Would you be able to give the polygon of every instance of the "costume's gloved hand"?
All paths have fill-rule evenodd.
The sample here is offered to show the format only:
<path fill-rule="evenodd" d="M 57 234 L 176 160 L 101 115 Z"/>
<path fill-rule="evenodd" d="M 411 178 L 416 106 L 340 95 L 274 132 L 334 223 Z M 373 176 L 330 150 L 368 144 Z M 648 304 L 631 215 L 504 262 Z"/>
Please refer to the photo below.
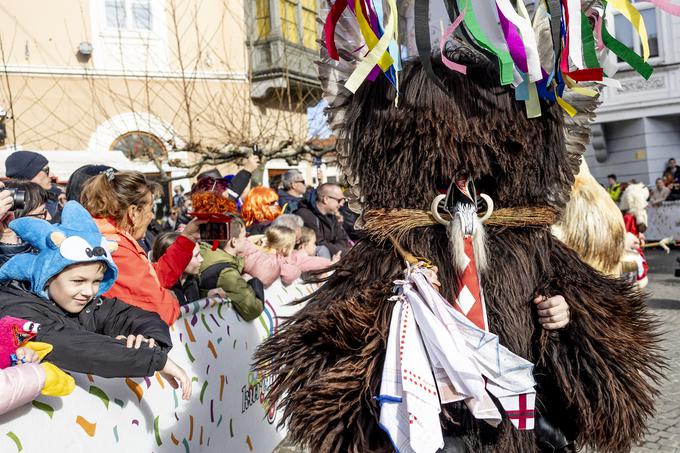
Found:
<path fill-rule="evenodd" d="M 534 430 L 536 438 L 542 452 L 563 453 L 575 451 L 574 444 L 572 441 L 568 440 L 563 431 L 558 427 L 554 425 L 546 418 L 540 415 L 536 416 Z"/>
<path fill-rule="evenodd" d="M 45 362 L 40 364 L 46 374 L 45 385 L 41 392 L 45 396 L 66 396 L 73 392 L 75 388 L 75 382 L 73 377 L 61 370 L 53 364 L 48 362 Z M 25 344 L 24 347 L 31 349 L 37 353 L 41 360 L 52 351 L 53 347 L 47 343 L 31 341 Z"/>

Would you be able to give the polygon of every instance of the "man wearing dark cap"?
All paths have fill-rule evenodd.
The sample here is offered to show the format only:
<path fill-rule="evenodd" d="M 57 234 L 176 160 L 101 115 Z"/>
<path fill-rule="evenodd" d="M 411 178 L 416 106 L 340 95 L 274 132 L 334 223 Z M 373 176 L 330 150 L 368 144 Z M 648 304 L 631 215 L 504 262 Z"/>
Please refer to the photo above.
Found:
<path fill-rule="evenodd" d="M 45 207 L 53 218 L 56 214 L 58 209 L 58 203 L 57 199 L 60 191 L 56 186 L 53 190 L 48 161 L 42 154 L 29 151 L 16 151 L 8 156 L 5 162 L 5 176 L 11 179 L 31 181 L 38 184 L 44 189 L 48 191 L 49 197 Z"/>
<path fill-rule="evenodd" d="M 46 190 L 51 190 L 52 183 L 50 178 L 48 160 L 40 154 L 29 151 L 16 151 L 8 156 L 5 162 L 5 172 L 7 177 L 11 179 L 31 181 L 38 184 Z"/>

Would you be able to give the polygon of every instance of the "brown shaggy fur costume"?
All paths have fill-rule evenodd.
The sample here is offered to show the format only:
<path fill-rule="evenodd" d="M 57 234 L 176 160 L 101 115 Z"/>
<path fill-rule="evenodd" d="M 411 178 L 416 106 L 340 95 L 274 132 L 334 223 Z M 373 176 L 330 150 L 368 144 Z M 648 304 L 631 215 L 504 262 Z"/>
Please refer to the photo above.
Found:
<path fill-rule="evenodd" d="M 487 227 L 489 268 L 481 277 L 486 299 L 490 329 L 513 352 L 535 363 L 538 406 L 581 446 L 586 444 L 603 451 L 625 451 L 644 433 L 646 421 L 653 411 L 662 361 L 654 324 L 645 307 L 644 296 L 625 283 L 599 274 L 551 234 L 548 226 L 533 228 Z M 474 177 L 478 191 L 490 195 L 498 208 L 547 205 L 562 210 L 581 159 L 565 150 L 560 107 L 545 107 L 542 118 L 527 119 L 522 105 L 514 101 L 512 90 L 498 87 L 498 75 L 491 65 L 464 51 L 450 57 L 469 65 L 467 77 L 449 71 L 435 61 L 435 70 L 452 91 L 448 97 L 422 71 L 419 62 L 407 62 L 401 76 L 399 108 L 394 106 L 395 91 L 384 78 L 363 85 L 346 107 L 345 129 L 339 138 L 339 151 L 348 172 L 357 178 L 365 209 L 428 209 L 438 187 L 465 173 Z M 367 239 L 357 245 L 335 266 L 336 271 L 299 312 L 261 346 L 256 355 L 256 367 L 275 376 L 269 398 L 282 407 L 292 440 L 310 446 L 313 452 L 380 452 L 394 449 L 378 424 L 379 404 L 373 399 L 378 393 L 390 319 L 393 280 L 400 278 L 404 265 L 391 246 Z M 463 436 L 468 452 L 530 452 L 539 450 L 533 431 L 517 431 L 506 418 L 497 429 L 475 420 L 461 403 L 444 405 L 441 419 L 446 435 Z M 411 253 L 428 258 L 439 268 L 443 296 L 451 300 L 458 282 L 444 226 L 436 226 L 414 229 L 401 243 Z M 537 295 L 563 295 L 571 309 L 571 323 L 554 337 L 540 327 L 532 299 Z"/>

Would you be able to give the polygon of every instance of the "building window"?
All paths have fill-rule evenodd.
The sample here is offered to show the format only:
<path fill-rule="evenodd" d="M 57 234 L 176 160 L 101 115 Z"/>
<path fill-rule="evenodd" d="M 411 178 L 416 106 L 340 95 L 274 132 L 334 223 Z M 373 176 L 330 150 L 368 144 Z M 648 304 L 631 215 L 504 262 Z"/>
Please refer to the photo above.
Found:
<path fill-rule="evenodd" d="M 139 31 L 151 31 L 153 27 L 153 19 L 150 0 L 106 0 L 105 4 L 106 24 L 107 28 L 120 30 Z"/>
<path fill-rule="evenodd" d="M 279 12 L 281 20 L 281 27 L 283 39 L 291 43 L 297 44 L 299 42 L 297 20 L 297 0 L 279 0 Z"/>
<path fill-rule="evenodd" d="M 264 39 L 268 37 L 271 31 L 271 23 L 269 9 L 269 0 L 256 0 L 256 21 L 257 39 Z"/>
<path fill-rule="evenodd" d="M 300 44 L 307 48 L 317 50 L 318 46 L 317 40 L 318 34 L 317 28 L 318 0 L 278 0 L 274 2 L 267 0 L 255 0 L 255 33 L 256 39 L 267 39 L 271 32 L 271 24 L 270 5 L 274 8 L 278 7 L 282 38 L 289 43 Z"/>
<path fill-rule="evenodd" d="M 303 45 L 308 48 L 316 50 L 318 49 L 317 36 L 317 25 L 316 21 L 317 15 L 317 4 L 316 0 L 302 0 L 301 5 L 302 33 L 303 41 Z"/>
<path fill-rule="evenodd" d="M 132 131 L 119 136 L 111 145 L 110 150 L 123 152 L 128 159 L 133 160 L 151 160 L 152 156 L 160 158 L 165 157 L 167 153 L 163 142 L 156 136 L 147 132 L 139 131 Z"/>
<path fill-rule="evenodd" d="M 656 8 L 652 5 L 648 3 L 639 3 L 636 7 L 639 11 L 643 19 L 647 31 L 650 54 L 650 58 L 659 57 L 659 41 L 657 21 Z M 618 13 L 614 15 L 614 27 L 616 39 L 637 53 L 642 56 L 642 47 L 640 39 L 630 22 L 622 15 Z M 623 61 L 619 58 L 619 62 Z"/>

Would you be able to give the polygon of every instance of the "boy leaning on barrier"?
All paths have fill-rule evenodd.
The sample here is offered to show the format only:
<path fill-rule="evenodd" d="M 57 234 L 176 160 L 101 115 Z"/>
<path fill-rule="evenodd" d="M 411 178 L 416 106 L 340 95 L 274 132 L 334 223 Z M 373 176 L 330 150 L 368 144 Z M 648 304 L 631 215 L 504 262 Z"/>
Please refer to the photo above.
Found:
<path fill-rule="evenodd" d="M 183 400 L 191 396 L 191 382 L 185 371 L 167 356 L 172 346 L 168 327 L 157 314 L 134 307 L 116 299 L 104 299 L 99 296 L 109 289 L 116 279 L 117 269 L 109 253 L 117 246 L 103 237 L 88 212 L 78 202 L 70 201 L 64 206 L 61 225 L 52 225 L 44 220 L 26 217 L 12 221 L 11 228 L 37 250 L 37 254 L 26 253 L 10 259 L 0 270 L 0 281 L 18 280 L 27 282 L 29 291 L 8 287 L 0 288 L 0 316 L 13 316 L 41 324 L 35 340 L 51 344 L 53 349 L 46 359 L 59 367 L 67 370 L 107 377 L 139 377 L 153 375 L 157 370 L 175 388 L 181 387 Z"/>

